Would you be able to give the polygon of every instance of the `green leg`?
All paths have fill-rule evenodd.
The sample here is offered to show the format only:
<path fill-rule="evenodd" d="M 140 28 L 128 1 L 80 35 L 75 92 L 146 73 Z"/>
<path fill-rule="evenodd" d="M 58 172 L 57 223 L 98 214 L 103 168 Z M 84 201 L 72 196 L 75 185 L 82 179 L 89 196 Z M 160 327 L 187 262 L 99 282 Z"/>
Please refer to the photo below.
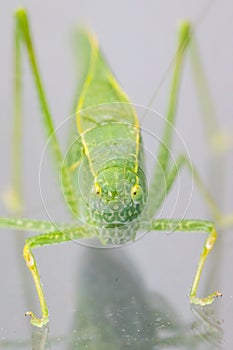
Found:
<path fill-rule="evenodd" d="M 75 227 L 67 229 L 60 231 L 46 233 L 31 237 L 26 240 L 26 243 L 23 251 L 23 255 L 27 266 L 31 273 L 34 281 L 38 296 L 41 310 L 41 317 L 39 318 L 35 316 L 33 312 L 30 311 L 25 314 L 31 317 L 31 323 L 37 327 L 41 327 L 48 323 L 49 319 L 49 316 L 47 304 L 45 300 L 44 292 L 42 286 L 39 274 L 37 267 L 35 258 L 32 252 L 33 249 L 46 245 L 57 244 L 62 242 L 66 242 L 74 239 L 87 238 L 93 237 L 95 233 L 92 229 L 92 231 L 87 227 Z"/>
<path fill-rule="evenodd" d="M 14 106 L 15 104 L 13 125 L 14 135 L 13 146 L 12 169 L 13 175 L 12 186 L 11 207 L 16 207 L 21 205 L 21 181 L 22 157 L 21 152 L 22 146 L 22 134 L 21 130 L 22 126 L 21 97 L 22 93 L 21 70 L 21 50 L 23 46 L 26 49 L 40 105 L 42 113 L 42 119 L 46 134 L 47 139 L 50 139 L 51 150 L 55 165 L 58 171 L 59 179 L 62 174 L 62 184 L 64 196 L 73 214 L 77 214 L 77 206 L 73 188 L 68 167 L 63 164 L 63 156 L 59 145 L 50 111 L 48 105 L 45 92 L 42 83 L 31 37 L 31 33 L 26 11 L 23 9 L 18 9 L 15 14 L 15 67 L 14 100 Z"/>
<path fill-rule="evenodd" d="M 198 266 L 191 289 L 190 294 L 190 302 L 196 304 L 204 305 L 209 304 L 213 302 L 214 298 L 223 295 L 219 292 L 215 292 L 203 298 L 200 298 L 196 296 L 199 283 L 202 271 L 207 257 L 213 247 L 217 237 L 217 234 L 213 223 L 209 221 L 193 220 L 177 220 L 162 219 L 158 220 L 154 220 L 151 226 L 151 230 L 166 231 L 175 231 L 198 232 L 205 232 L 209 234 L 205 242 L 199 261 Z"/>
<path fill-rule="evenodd" d="M 177 175 L 182 167 L 185 166 L 189 171 L 193 177 L 196 185 L 202 195 L 210 210 L 212 216 L 217 223 L 219 228 L 224 229 L 233 225 L 233 214 L 231 213 L 226 215 L 222 213 L 217 204 L 215 200 L 212 196 L 203 182 L 196 169 L 189 161 L 185 156 L 181 155 L 177 160 L 175 165 L 167 177 L 167 191 L 169 191 L 176 178 Z"/>
<path fill-rule="evenodd" d="M 203 182 L 196 169 L 183 154 L 177 160 L 172 168 L 169 172 L 166 178 L 166 187 L 163 192 L 161 191 L 154 199 L 153 208 L 159 208 L 164 200 L 165 196 L 169 192 L 181 169 L 185 166 L 193 177 L 195 184 L 203 197 L 210 210 L 211 214 L 216 222 L 217 222 L 219 227 L 224 228 L 228 227 L 233 225 L 233 214 L 227 215 L 223 215 L 214 199 Z"/>
<path fill-rule="evenodd" d="M 26 262 L 27 267 L 28 267 L 32 274 L 37 292 L 39 299 L 41 311 L 41 318 L 37 318 L 34 314 L 34 313 L 30 311 L 25 313 L 25 316 L 30 316 L 31 318 L 31 323 L 37 327 L 41 327 L 47 324 L 49 320 L 49 317 L 48 310 L 43 291 L 42 286 L 35 259 L 32 253 L 31 252 L 31 248 L 29 240 L 27 240 L 27 243 L 24 248 L 23 253 L 24 258 Z M 41 235 L 42 237 L 45 235 Z M 53 235 L 52 233 L 51 236 Z"/>
<path fill-rule="evenodd" d="M 220 154 L 232 148 L 233 144 L 233 138 L 232 131 L 222 129 L 221 125 L 218 120 L 214 106 L 213 99 L 209 90 L 207 79 L 206 79 L 200 58 L 201 57 L 198 48 L 198 46 L 195 40 L 193 39 L 190 47 L 191 55 L 191 60 L 193 72 L 193 76 L 196 87 L 196 91 L 200 102 L 203 124 L 206 137 L 210 148 L 216 153 Z"/>
<path fill-rule="evenodd" d="M 196 169 L 183 154 L 176 160 L 175 164 L 171 170 L 170 171 L 166 179 L 167 191 L 168 193 L 171 188 L 175 180 L 181 169 L 185 166 L 193 177 L 195 184 L 199 190 L 208 206 L 214 219 L 219 222 L 222 220 L 222 216 L 221 212 L 216 203 L 214 199 L 203 182 Z"/>
<path fill-rule="evenodd" d="M 49 221 L 31 220 L 32 219 L 22 218 L 0 217 L 0 228 L 6 228 L 23 231 L 33 231 L 37 232 L 42 231 L 54 231 L 68 229 L 70 229 L 74 226 L 65 224 L 57 223 L 53 223 Z"/>
<path fill-rule="evenodd" d="M 191 32 L 191 28 L 188 22 L 185 21 L 180 24 L 178 36 L 178 42 L 173 74 L 171 86 L 170 90 L 170 94 L 168 108 L 166 116 L 166 123 L 164 132 L 162 138 L 162 142 L 158 154 L 158 163 L 166 174 L 170 159 L 169 152 L 171 147 L 173 134 L 173 127 L 176 113 L 178 97 L 180 83 L 184 58 L 188 44 L 190 40 Z"/>
<path fill-rule="evenodd" d="M 23 251 L 23 255 L 27 265 L 32 274 L 36 288 L 39 299 L 41 310 L 41 318 L 37 318 L 32 312 L 28 312 L 25 314 L 31 316 L 31 323 L 36 326 L 41 327 L 48 322 L 48 310 L 43 291 L 35 259 L 32 253 L 32 249 L 46 245 L 55 244 L 81 238 L 90 238 L 96 236 L 96 232 L 91 228 L 87 226 L 83 226 L 77 227 L 70 225 L 54 223 L 43 221 L 33 220 L 22 218 L 0 218 L 0 228 L 10 228 L 19 230 L 34 231 L 47 231 L 47 233 L 34 236 L 30 238 L 26 239 L 26 244 Z"/>
<path fill-rule="evenodd" d="M 160 197 L 163 190 L 163 174 L 167 174 L 169 165 L 170 157 L 169 152 L 172 143 L 173 129 L 174 124 L 177 105 L 178 96 L 182 70 L 183 62 L 187 47 L 190 40 L 191 32 L 190 24 L 184 21 L 180 24 L 178 36 L 178 42 L 176 56 L 174 62 L 174 68 L 169 98 L 168 109 L 166 116 L 166 123 L 161 143 L 158 154 L 158 165 L 155 169 L 151 184 L 150 185 L 150 190 L 148 204 L 148 210 L 147 210 L 149 217 L 153 217 L 155 213 L 158 208 L 155 208 L 154 199 L 156 196 Z"/>
<path fill-rule="evenodd" d="M 183 165 L 187 166 L 193 175 L 195 183 L 203 195 L 214 217 L 222 227 L 233 225 L 233 215 L 223 216 L 220 211 L 214 200 L 204 185 L 196 170 L 191 166 L 189 162 L 185 157 L 181 156 L 173 168 L 169 170 L 170 157 L 169 152 L 172 141 L 172 126 L 174 125 L 179 87 L 181 77 L 183 61 L 186 50 L 191 39 L 191 31 L 190 24 L 182 21 L 179 32 L 177 52 L 174 64 L 174 68 L 169 100 L 166 125 L 158 155 L 158 165 L 155 169 L 151 184 L 150 185 L 150 190 L 146 213 L 147 218 L 153 217 L 160 207 L 163 202 L 175 179 L 179 170 Z M 215 138 L 218 133 L 219 128 L 217 124 L 217 121 L 208 91 L 207 85 L 203 74 L 201 64 L 197 50 L 197 49 L 193 44 L 193 57 L 193 66 L 196 80 L 197 90 L 200 88 L 200 99 L 203 112 L 204 127 L 209 142 Z M 163 186 L 164 175 L 166 178 L 166 186 Z"/>
<path fill-rule="evenodd" d="M 21 57 L 19 40 L 17 32 L 19 31 L 15 28 L 14 52 L 13 75 L 14 79 L 13 100 L 13 142 L 12 146 L 11 167 L 11 187 L 4 195 L 3 199 L 6 206 L 12 213 L 19 214 L 23 211 L 22 189 L 23 184 L 22 179 L 22 165 L 21 167 L 22 159 L 22 82 L 21 78 L 22 72 Z"/>

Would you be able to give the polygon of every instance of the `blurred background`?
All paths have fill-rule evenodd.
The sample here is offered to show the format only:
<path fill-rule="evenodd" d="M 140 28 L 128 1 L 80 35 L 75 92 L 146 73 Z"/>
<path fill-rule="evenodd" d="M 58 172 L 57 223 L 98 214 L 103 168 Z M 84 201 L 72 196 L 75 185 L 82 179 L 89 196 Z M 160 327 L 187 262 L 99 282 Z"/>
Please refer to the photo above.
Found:
<path fill-rule="evenodd" d="M 223 297 L 207 308 L 192 308 L 189 303 L 188 295 L 205 236 L 197 233 L 176 233 L 171 235 L 151 232 L 133 244 L 114 250 L 94 249 L 71 243 L 38 249 L 35 253 L 43 282 L 50 313 L 49 329 L 35 330 L 24 316 L 24 312 L 31 309 L 39 311 L 33 283 L 21 257 L 25 237 L 20 233 L 2 229 L 0 233 L 0 270 L 1 278 L 0 301 L 0 349 L 7 349 L 212 349 L 232 349 L 233 296 L 232 267 L 233 249 L 232 228 L 220 232 L 219 239 L 207 263 L 202 278 L 199 292 L 203 295 L 217 289 L 221 290 Z M 69 115 L 79 74 L 77 70 L 77 60 L 72 49 L 72 32 L 77 25 L 87 24 L 97 34 L 103 51 L 116 76 L 133 103 L 147 107 L 154 93 L 159 89 L 151 107 L 163 115 L 166 111 L 171 73 L 168 68 L 174 57 L 176 46 L 177 22 L 185 17 L 193 23 L 194 36 L 200 51 L 205 75 L 207 79 L 220 129 L 229 133 L 229 140 L 233 130 L 232 109 L 233 73 L 232 69 L 233 55 L 233 3 L 229 1 L 196 1 L 186 0 L 168 1 L 82 1 L 36 2 L 11 0 L 0 5 L 0 45 L 1 49 L 0 66 L 0 153 L 1 157 L 0 190 L 1 195 L 10 183 L 10 162 L 12 133 L 11 122 L 12 106 L 14 9 L 20 6 L 27 7 L 40 69 L 55 125 L 59 125 Z M 202 123 L 200 106 L 194 84 L 188 54 L 184 69 L 177 116 L 177 128 L 187 148 L 193 162 L 225 214 L 233 211 L 232 198 L 232 147 L 223 152 L 215 152 L 209 147 Z M 24 132 L 24 177 L 25 215 L 34 218 L 47 218 L 41 200 L 38 175 L 41 156 L 45 143 L 38 104 L 27 60 L 24 54 L 24 102 L 25 116 L 23 128 Z M 208 209 L 198 191 L 194 189 L 191 202 L 185 215 L 186 218 L 211 219 Z M 46 188 L 46 199 L 56 212 L 57 188 L 47 158 L 42 168 L 47 171 L 42 179 L 49 179 Z M 184 192 L 190 190 L 190 180 L 188 172 L 183 170 L 180 181 Z M 173 216 L 178 218 L 183 209 L 181 196 Z M 9 215 L 0 201 L 0 216 Z M 173 207 L 173 193 L 168 198 L 168 207 Z"/>

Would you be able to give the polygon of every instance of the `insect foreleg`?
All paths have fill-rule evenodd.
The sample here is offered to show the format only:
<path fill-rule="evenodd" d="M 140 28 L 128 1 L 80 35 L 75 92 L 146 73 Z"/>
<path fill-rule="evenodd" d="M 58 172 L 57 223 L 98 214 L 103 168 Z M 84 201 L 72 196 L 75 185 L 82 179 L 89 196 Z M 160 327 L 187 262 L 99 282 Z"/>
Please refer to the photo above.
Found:
<path fill-rule="evenodd" d="M 212 303 L 215 297 L 221 296 L 221 292 L 216 292 L 212 293 L 206 297 L 200 298 L 196 296 L 199 283 L 203 268 L 207 257 L 213 247 L 217 237 L 217 234 L 213 223 L 209 221 L 193 220 L 179 220 L 162 219 L 158 220 L 154 220 L 151 225 L 151 230 L 166 231 L 175 231 L 198 232 L 206 232 L 208 235 L 203 248 L 199 261 L 198 266 L 191 289 L 190 294 L 190 302 L 196 304 L 204 305 Z"/>
<path fill-rule="evenodd" d="M 41 282 L 39 274 L 37 267 L 35 258 L 32 252 L 33 249 L 47 245 L 56 244 L 76 239 L 85 238 L 90 238 L 95 236 L 95 231 L 85 226 L 80 227 L 76 227 L 65 229 L 62 231 L 50 232 L 28 238 L 23 251 L 23 255 L 26 262 L 27 266 L 31 272 L 34 281 L 38 296 L 40 304 L 41 312 L 41 318 L 36 317 L 33 312 L 26 312 L 26 315 L 29 315 L 31 318 L 31 323 L 36 326 L 41 327 L 47 323 L 48 323 L 49 317 L 47 305 L 45 300 L 44 293 Z"/>

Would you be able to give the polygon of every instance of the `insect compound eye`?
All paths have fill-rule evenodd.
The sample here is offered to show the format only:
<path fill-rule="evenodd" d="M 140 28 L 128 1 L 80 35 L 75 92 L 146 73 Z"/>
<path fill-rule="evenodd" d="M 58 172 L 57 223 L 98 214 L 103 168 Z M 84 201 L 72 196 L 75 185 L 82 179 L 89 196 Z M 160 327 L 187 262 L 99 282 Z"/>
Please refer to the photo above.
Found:
<path fill-rule="evenodd" d="M 93 187 L 93 191 L 96 195 L 100 195 L 102 191 L 102 190 L 99 184 L 96 182 Z"/>
<path fill-rule="evenodd" d="M 143 191 L 141 187 L 142 186 L 136 185 L 134 185 L 131 189 L 131 197 L 134 202 L 138 202 L 142 199 L 143 195 Z"/>

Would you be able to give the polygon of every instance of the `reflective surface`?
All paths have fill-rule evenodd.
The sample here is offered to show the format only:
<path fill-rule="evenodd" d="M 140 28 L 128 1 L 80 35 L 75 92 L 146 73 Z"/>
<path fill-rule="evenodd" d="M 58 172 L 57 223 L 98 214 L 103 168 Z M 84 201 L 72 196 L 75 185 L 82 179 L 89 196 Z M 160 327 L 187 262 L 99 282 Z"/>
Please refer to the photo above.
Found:
<path fill-rule="evenodd" d="M 9 329 L 2 329 L 2 335 L 1 348 L 12 348 L 14 344 L 17 348 L 50 349 L 164 349 L 219 349 L 223 343 L 223 326 L 215 306 L 201 307 L 190 307 L 187 298 L 183 298 L 185 301 L 182 310 L 178 311 L 178 307 L 173 301 L 174 295 L 172 289 L 170 297 L 162 296 L 156 276 L 154 280 L 158 286 L 158 290 L 151 290 L 145 283 L 137 268 L 122 250 L 97 250 L 85 248 L 81 260 L 73 259 L 78 262 L 79 272 L 72 280 L 73 293 L 68 292 L 67 277 L 59 282 L 50 298 L 51 321 L 49 326 L 41 330 L 30 327 L 17 310 L 17 314 L 10 320 L 9 316 L 12 312 L 13 304 L 10 308 L 7 317 L 9 324 Z M 21 333 L 13 331 L 13 327 L 21 328 Z M 56 274 L 53 280 L 64 277 Z M 62 291 L 66 293 L 66 301 L 61 294 Z M 29 335 L 25 334 L 25 329 L 28 329 Z M 4 341 L 4 332 L 8 336 Z M 183 299 L 178 294 L 177 299 Z M 20 300 L 16 308 L 19 309 Z M 51 284 L 51 280 L 46 282 Z M 72 303 L 70 299 L 72 294 Z"/>
<path fill-rule="evenodd" d="M 73 243 L 42 248 L 35 252 L 50 311 L 50 323 L 48 328 L 38 330 L 32 327 L 24 314 L 27 310 L 39 310 L 31 277 L 24 264 L 22 253 L 25 238 L 22 233 L 0 230 L 0 268 L 1 278 L 0 301 L 0 349 L 212 349 L 232 349 L 233 300 L 232 264 L 233 248 L 232 229 L 220 232 L 218 241 L 208 260 L 202 278 L 199 293 L 204 295 L 218 288 L 224 295 L 212 305 L 204 308 L 190 306 L 188 296 L 205 235 L 194 233 L 179 233 L 167 235 L 162 233 L 149 233 L 135 243 L 119 249 L 104 250 L 84 247 Z M 232 4 L 226 1 L 214 1 L 209 10 L 203 11 L 208 2 L 198 1 L 150 1 L 146 7 L 143 3 L 107 2 L 74 1 L 54 3 L 42 1 L 34 3 L 25 0 L 20 3 L 28 8 L 41 69 L 52 110 L 57 125 L 68 116 L 76 82 L 76 74 L 71 61 L 69 34 L 76 23 L 88 22 L 100 39 L 101 45 L 114 71 L 133 102 L 147 106 L 151 96 L 160 83 L 165 72 L 172 59 L 175 48 L 175 27 L 179 18 L 188 17 L 196 23 L 198 18 L 202 18 L 195 29 L 195 34 L 201 50 L 206 75 L 210 86 L 221 127 L 231 132 L 232 124 L 232 102 L 233 80 L 231 75 L 233 58 L 232 42 Z M 223 154 L 215 155 L 208 150 L 206 135 L 203 131 L 198 104 L 190 70 L 190 65 L 186 63 L 177 119 L 177 127 L 184 140 L 193 161 L 216 198 L 224 212 L 228 213 L 233 210 L 232 161 L 232 149 Z M 45 142 L 39 118 L 40 112 L 28 68 L 25 63 L 25 88 L 24 99 L 26 120 L 24 125 L 25 139 L 24 187 L 27 216 L 34 218 L 47 218 L 42 206 L 38 181 L 38 165 Z M 1 44 L 3 48 L 0 65 L 0 96 L 4 103 L 0 104 L 1 126 L 0 130 L 1 158 L 0 193 L 9 184 L 11 131 L 10 120 L 11 109 L 12 65 L 11 51 L 13 39 L 12 33 L 13 29 L 12 10 L 19 5 L 16 0 L 1 5 L 0 18 L 2 26 Z M 195 190 L 185 218 L 210 219 L 209 214 L 199 192 Z M 170 74 L 168 74 L 152 107 L 159 111 L 165 113 Z M 52 171 L 48 165 L 47 194 L 54 209 L 60 199 Z M 190 178 L 185 170 L 181 176 L 182 194 L 190 191 Z M 164 215 L 173 209 L 176 189 L 168 197 Z M 183 215 L 184 207 L 181 203 L 172 215 L 179 218 Z M 0 215 L 8 215 L 1 202 Z"/>

